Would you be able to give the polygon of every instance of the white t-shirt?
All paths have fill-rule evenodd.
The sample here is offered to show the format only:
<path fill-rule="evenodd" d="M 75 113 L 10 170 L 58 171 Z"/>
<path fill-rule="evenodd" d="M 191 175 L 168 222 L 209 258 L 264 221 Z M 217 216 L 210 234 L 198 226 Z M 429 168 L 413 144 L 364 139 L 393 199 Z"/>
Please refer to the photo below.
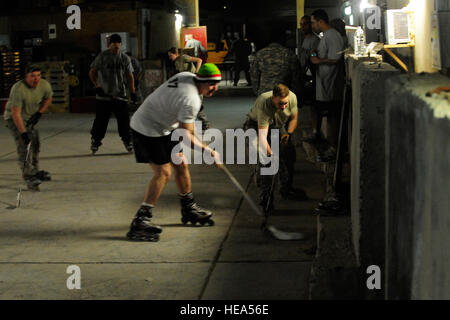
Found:
<path fill-rule="evenodd" d="M 153 137 L 157 137 L 169 135 L 173 130 L 177 128 L 179 122 L 186 123 L 194 123 L 202 104 L 202 98 L 199 93 L 194 81 L 195 74 L 187 72 L 183 72 L 175 75 L 168 80 L 147 97 L 142 104 L 134 114 L 131 119 L 130 125 L 132 129 L 146 136 Z"/>

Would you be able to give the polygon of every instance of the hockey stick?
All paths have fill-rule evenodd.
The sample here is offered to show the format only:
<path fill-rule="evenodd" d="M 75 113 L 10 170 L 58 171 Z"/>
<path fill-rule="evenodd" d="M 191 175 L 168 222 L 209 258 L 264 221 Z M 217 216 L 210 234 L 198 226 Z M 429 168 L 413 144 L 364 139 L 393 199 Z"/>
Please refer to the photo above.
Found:
<path fill-rule="evenodd" d="M 246 200 L 257 215 L 264 217 L 261 228 L 267 231 L 275 238 L 279 240 L 301 240 L 306 238 L 305 234 L 297 232 L 289 232 L 280 230 L 272 225 L 268 225 L 267 222 L 268 216 L 264 215 L 257 206 L 247 192 L 232 174 L 224 164 L 221 168 L 223 170 L 234 185 L 242 194 L 242 197 Z M 273 193 L 273 187 L 276 175 L 273 176 L 272 184 L 271 193 Z M 255 170 L 252 174 L 251 179 L 255 173 Z M 247 187 L 248 190 L 250 182 Z"/>
<path fill-rule="evenodd" d="M 22 189 L 20 186 L 19 189 L 16 199 L 16 208 L 19 208 L 21 203 L 21 195 Z M 24 167 L 25 169 L 29 156 L 29 155 L 31 148 L 31 141 L 27 146 L 27 151 L 26 156 L 24 162 Z"/>
<path fill-rule="evenodd" d="M 22 189 L 20 186 L 19 189 L 16 199 L 16 208 L 19 208 L 21 203 L 21 197 Z M 26 150 L 27 148 L 26 156 L 24 160 L 24 169 L 25 169 L 29 156 L 29 155 L 31 148 L 31 140 L 28 144 Z M 34 124 L 32 124 L 30 128 L 32 133 L 34 128 Z M 29 125 L 28 120 L 25 127 L 28 128 Z"/>
<path fill-rule="evenodd" d="M 253 172 L 247 185 L 247 187 L 245 190 L 242 186 L 238 181 L 232 174 L 225 165 L 226 164 L 222 164 L 219 168 L 226 174 L 236 188 L 241 192 L 242 196 L 240 200 L 238 210 L 242 202 L 242 197 L 246 200 L 257 215 L 263 217 L 263 221 L 261 227 L 265 231 L 269 232 L 273 237 L 279 240 L 301 240 L 306 238 L 305 234 L 297 232 L 289 232 L 280 230 L 272 225 L 268 225 L 267 222 L 268 217 L 264 215 L 247 192 L 250 185 L 253 177 L 256 172 L 256 170 Z M 276 174 L 272 181 L 271 195 L 273 193 L 273 189 L 274 181 Z M 202 141 L 196 134 L 194 134 L 195 138 Z"/>

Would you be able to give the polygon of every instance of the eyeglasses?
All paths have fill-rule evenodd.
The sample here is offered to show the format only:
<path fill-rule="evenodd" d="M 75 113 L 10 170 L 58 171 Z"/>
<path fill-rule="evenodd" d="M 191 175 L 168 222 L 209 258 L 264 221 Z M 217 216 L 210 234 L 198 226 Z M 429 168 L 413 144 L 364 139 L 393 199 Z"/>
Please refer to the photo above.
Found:
<path fill-rule="evenodd" d="M 279 107 L 280 106 L 283 106 L 288 104 L 288 102 L 283 102 L 282 101 L 278 102 Z"/>

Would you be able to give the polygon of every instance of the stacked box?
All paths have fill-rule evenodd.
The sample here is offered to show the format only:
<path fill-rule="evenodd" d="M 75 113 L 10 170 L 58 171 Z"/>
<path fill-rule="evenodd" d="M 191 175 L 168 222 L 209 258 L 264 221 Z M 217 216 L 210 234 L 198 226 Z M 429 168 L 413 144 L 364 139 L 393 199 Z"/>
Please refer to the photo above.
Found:
<path fill-rule="evenodd" d="M 46 79 L 51 84 L 53 92 L 53 96 L 52 103 L 47 111 L 52 112 L 69 112 L 70 99 L 69 88 L 69 74 L 65 71 L 64 67 L 69 61 L 50 61 L 52 62 L 47 62 L 35 63 L 41 68 L 41 72 L 42 78 Z"/>

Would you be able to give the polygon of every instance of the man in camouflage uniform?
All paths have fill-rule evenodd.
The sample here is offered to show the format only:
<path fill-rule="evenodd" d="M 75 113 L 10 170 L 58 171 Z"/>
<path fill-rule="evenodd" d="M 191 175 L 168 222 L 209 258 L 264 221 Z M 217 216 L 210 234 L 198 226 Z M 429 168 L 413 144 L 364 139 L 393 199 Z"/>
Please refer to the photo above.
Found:
<path fill-rule="evenodd" d="M 272 35 L 270 44 L 256 53 L 255 59 L 252 64 L 250 72 L 254 93 L 259 96 L 264 92 L 271 91 L 276 84 L 282 83 L 286 85 L 296 93 L 298 92 L 299 74 L 299 63 L 297 57 L 292 51 L 280 44 L 279 31 L 274 31 Z"/>
<path fill-rule="evenodd" d="M 38 187 L 41 182 L 50 180 L 50 173 L 46 171 L 39 171 L 38 165 L 39 161 L 38 157 L 40 149 L 40 143 L 38 131 L 34 127 L 51 103 L 53 92 L 49 82 L 41 78 L 41 72 L 38 66 L 31 65 L 26 68 L 25 75 L 25 79 L 18 81 L 12 86 L 10 94 L 5 110 L 4 117 L 7 127 L 10 131 L 15 141 L 17 149 L 19 165 L 21 169 L 23 178 L 26 182 L 28 187 L 33 190 L 38 190 Z M 30 149 L 28 159 L 26 159 L 28 146 Z"/>
<path fill-rule="evenodd" d="M 259 149 L 260 156 L 256 168 L 257 185 L 259 190 L 260 204 L 267 215 L 273 208 L 272 183 L 273 175 L 265 175 L 261 174 L 261 167 L 270 167 L 271 163 L 265 164 L 260 160 L 266 156 L 263 155 L 272 156 L 272 148 L 268 139 L 271 135 L 271 130 L 279 130 L 280 137 L 279 162 L 279 170 L 280 192 L 283 199 L 298 200 L 307 200 L 307 195 L 302 189 L 293 189 L 294 168 L 296 157 L 296 150 L 291 138 L 298 125 L 298 116 L 297 97 L 288 87 L 282 84 L 276 84 L 273 89 L 262 94 L 258 97 L 254 105 L 247 115 L 247 120 L 244 126 L 246 130 L 252 128 L 258 132 L 258 139 L 251 141 L 252 146 Z"/>

